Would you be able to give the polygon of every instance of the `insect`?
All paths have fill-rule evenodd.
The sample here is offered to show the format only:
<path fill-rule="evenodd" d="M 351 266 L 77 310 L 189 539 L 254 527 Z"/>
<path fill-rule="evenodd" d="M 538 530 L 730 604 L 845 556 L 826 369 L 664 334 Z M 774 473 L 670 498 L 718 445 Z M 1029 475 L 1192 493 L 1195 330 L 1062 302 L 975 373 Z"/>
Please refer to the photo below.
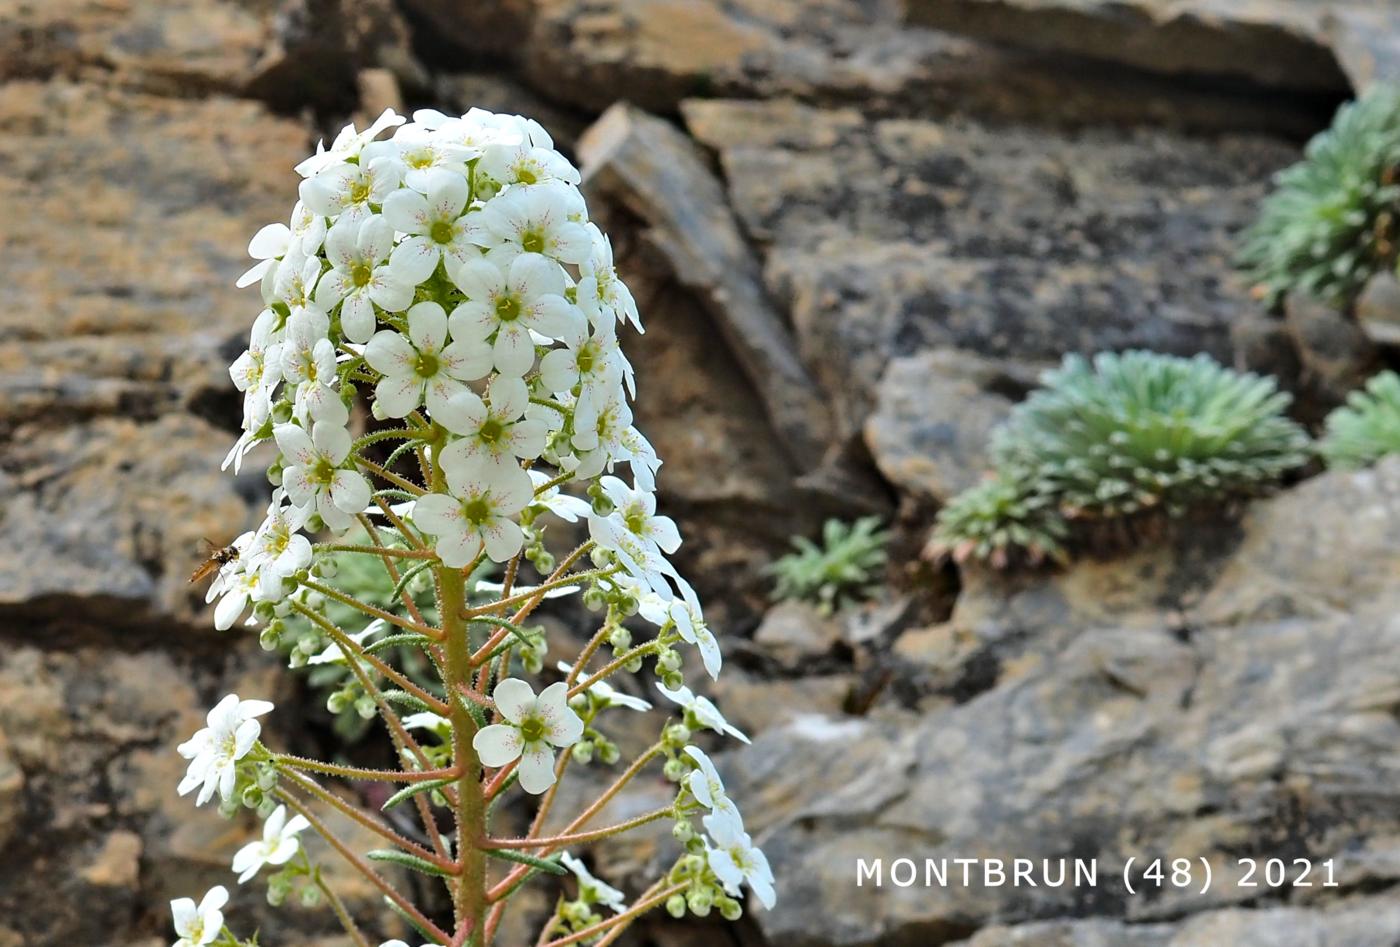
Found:
<path fill-rule="evenodd" d="M 239 551 L 235 546 L 229 545 L 220 547 L 206 538 L 204 542 L 207 547 L 207 557 L 192 574 L 189 580 L 191 584 L 196 583 L 208 577 L 223 566 L 235 561 L 239 555 Z"/>

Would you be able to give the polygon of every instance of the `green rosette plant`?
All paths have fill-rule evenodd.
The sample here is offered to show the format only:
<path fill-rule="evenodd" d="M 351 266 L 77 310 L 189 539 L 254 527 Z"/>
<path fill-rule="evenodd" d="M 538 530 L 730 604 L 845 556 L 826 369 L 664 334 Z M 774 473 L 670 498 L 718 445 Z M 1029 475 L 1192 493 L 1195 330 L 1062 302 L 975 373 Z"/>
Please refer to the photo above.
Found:
<path fill-rule="evenodd" d="M 1259 494 L 1309 458 L 1309 438 L 1284 412 L 1291 399 L 1270 378 L 1232 371 L 1203 355 L 1185 358 L 1143 351 L 1120 353 L 1100 353 L 1091 360 L 1069 354 L 1060 367 L 1043 375 L 1043 387 L 1017 406 L 993 436 L 992 453 L 997 469 L 1026 484 L 1029 492 L 1050 497 L 1068 518 L 1120 517 L 1157 509 L 1176 516 L 1194 505 Z"/>
<path fill-rule="evenodd" d="M 772 595 L 775 601 L 796 600 L 810 603 L 826 614 L 830 614 L 849 604 L 869 597 L 880 580 L 880 573 L 886 561 L 886 546 L 890 537 L 878 517 L 870 516 L 847 523 L 834 518 L 826 521 L 823 527 L 820 544 L 800 535 L 791 540 L 794 551 L 775 560 L 766 570 L 776 579 Z"/>
<path fill-rule="evenodd" d="M 1049 561 L 1064 563 L 1068 561 L 1065 544 L 1069 530 L 1053 499 L 1028 488 L 1025 482 L 998 475 L 960 493 L 940 510 L 933 536 L 924 553 L 937 561 L 949 556 L 960 565 L 968 561 L 984 562 L 1000 570 L 1018 562 L 1033 566 Z"/>
<path fill-rule="evenodd" d="M 1381 86 L 1339 109 L 1332 126 L 1309 141 L 1303 160 L 1279 173 L 1255 223 L 1246 231 L 1238 261 L 1272 307 L 1288 293 L 1297 291 L 1340 308 L 1350 305 L 1373 274 L 1396 265 L 1400 205 L 1400 87 Z"/>
<path fill-rule="evenodd" d="M 1400 452 L 1400 376 L 1390 370 L 1372 377 L 1363 390 L 1351 392 L 1345 404 L 1333 411 L 1326 420 L 1326 432 L 1319 446 L 1329 466 L 1341 468 L 1360 468 L 1370 465 L 1384 456 Z"/>

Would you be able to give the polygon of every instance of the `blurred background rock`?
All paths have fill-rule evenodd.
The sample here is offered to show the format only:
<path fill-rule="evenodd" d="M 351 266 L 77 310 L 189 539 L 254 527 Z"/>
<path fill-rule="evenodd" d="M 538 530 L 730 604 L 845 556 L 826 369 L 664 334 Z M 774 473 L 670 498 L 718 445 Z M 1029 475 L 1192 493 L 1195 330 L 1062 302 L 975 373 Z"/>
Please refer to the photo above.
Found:
<path fill-rule="evenodd" d="M 247 638 L 217 634 L 187 578 L 205 537 L 222 543 L 254 522 L 262 474 L 218 472 L 240 414 L 225 365 L 240 351 L 258 304 L 233 288 L 252 232 L 285 214 L 295 191 L 294 163 L 347 119 L 422 106 L 518 111 L 539 118 L 584 169 L 590 201 L 612 235 L 649 331 L 628 341 L 643 392 L 637 418 L 666 461 L 659 484 L 733 669 L 716 689 L 726 713 L 757 740 L 719 760 L 779 878 L 780 905 L 735 927 L 647 925 L 633 943 L 794 947 L 837 945 L 1392 945 L 1400 926 L 1400 465 L 1320 476 L 1251 508 L 1241 522 L 1195 524 L 1135 554 L 1014 580 L 932 566 L 915 558 L 938 506 L 984 472 L 986 432 L 1061 354 L 1138 346 L 1272 372 L 1299 397 L 1295 414 L 1313 421 L 1394 354 L 1395 293 L 1374 292 L 1360 323 L 1293 306 L 1282 320 L 1266 314 L 1229 261 L 1274 172 L 1290 163 L 1343 99 L 1400 68 L 1400 14 L 1382 0 L 246 0 L 0 0 L 0 831 L 0 946 L 167 944 L 167 900 L 228 879 L 209 849 L 235 850 L 251 830 L 177 800 L 175 748 L 219 693 L 233 689 L 279 700 L 275 737 L 294 749 L 330 739 L 327 714 Z M 1273 891 L 1217 883 L 1210 896 L 1012 888 L 855 889 L 855 856 L 1096 857 L 1109 876 L 1131 855 L 1205 857 L 1228 879 L 1237 856 L 1338 858 L 1340 887 Z M 889 569 L 876 601 L 829 616 L 797 604 L 768 610 L 766 563 L 826 519 L 876 513 L 894 527 Z M 330 914 L 291 909 L 263 918 L 266 943 L 336 945 Z M 647 841 L 598 852 L 605 877 L 623 881 L 654 857 Z M 350 888 L 357 914 L 380 913 L 369 890 Z M 641 807 L 659 783 L 617 803 Z"/>

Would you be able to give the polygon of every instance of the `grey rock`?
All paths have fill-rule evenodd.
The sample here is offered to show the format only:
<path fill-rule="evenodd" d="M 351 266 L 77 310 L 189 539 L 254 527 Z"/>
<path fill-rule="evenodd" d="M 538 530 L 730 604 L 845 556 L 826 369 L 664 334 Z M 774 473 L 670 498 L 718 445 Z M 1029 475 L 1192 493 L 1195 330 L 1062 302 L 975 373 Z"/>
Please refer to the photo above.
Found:
<path fill-rule="evenodd" d="M 753 255 L 739 230 L 720 185 L 706 167 L 696 145 L 669 124 L 622 105 L 611 108 L 580 140 L 580 155 L 588 192 L 619 201 L 650 226 L 649 237 L 667 258 L 678 281 L 704 300 L 719 330 L 762 399 L 772 422 L 798 466 L 808 470 L 818 464 L 825 450 L 826 409 L 804 365 L 794 354 L 795 348 L 779 314 L 767 300 Z"/>
<path fill-rule="evenodd" d="M 1296 157 L 1293 149 L 1260 137 L 1233 137 L 1210 141 L 1160 131 L 1063 133 L 1042 128 L 986 127 L 970 121 L 874 120 L 853 109 L 818 109 L 792 102 L 691 101 L 683 109 L 690 132 L 718 153 L 733 205 L 752 239 L 769 249 L 763 276 L 773 297 L 789 310 L 802 354 L 836 407 L 839 431 L 859 431 L 876 400 L 877 382 L 891 358 L 921 349 L 951 347 L 988 358 L 1032 362 L 1057 360 L 1064 353 L 1141 346 L 1178 353 L 1206 352 L 1231 361 L 1230 326 L 1254 305 L 1232 264 L 1238 229 L 1252 219 L 1270 173 Z"/>
<path fill-rule="evenodd" d="M 1007 377 L 994 363 L 957 350 L 939 349 L 893 360 L 885 372 L 876 391 L 876 407 L 865 424 L 864 438 L 874 460 L 884 477 L 903 493 L 927 501 L 945 502 L 952 496 L 976 484 L 990 467 L 990 432 L 1007 417 L 1013 401 L 993 390 Z"/>
<path fill-rule="evenodd" d="M 830 656 L 843 639 L 843 629 L 839 619 L 821 614 L 815 607 L 800 602 L 791 601 L 777 604 L 767 612 L 754 635 L 754 643 L 760 651 L 788 668 L 799 668 Z"/>
<path fill-rule="evenodd" d="M 1285 326 L 1298 354 L 1303 371 L 1303 382 L 1313 396 L 1329 406 L 1342 402 L 1348 392 L 1362 385 L 1377 368 L 1378 359 L 1375 344 L 1355 318 L 1314 300 L 1292 293 L 1285 301 Z"/>
<path fill-rule="evenodd" d="M 1392 272 L 1379 273 L 1369 281 L 1355 304 L 1355 316 L 1363 333 L 1377 345 L 1395 346 L 1400 344 L 1400 282 Z"/>
<path fill-rule="evenodd" d="M 1378 83 L 1400 79 L 1400 13 L 1381 5 L 1370 9 L 1343 3 L 1329 11 L 1324 22 L 1329 45 L 1357 94 L 1363 93 Z"/>
<path fill-rule="evenodd" d="M 1261 85 L 1295 89 L 1343 91 L 1347 83 L 1326 41 L 1325 15 L 1333 9 L 1365 9 L 1380 6 L 1366 2 L 1330 3 L 1313 0 L 1127 0 L 910 0 L 907 13 L 911 22 L 996 41 L 1126 64 L 1158 73 L 1239 77 Z"/>

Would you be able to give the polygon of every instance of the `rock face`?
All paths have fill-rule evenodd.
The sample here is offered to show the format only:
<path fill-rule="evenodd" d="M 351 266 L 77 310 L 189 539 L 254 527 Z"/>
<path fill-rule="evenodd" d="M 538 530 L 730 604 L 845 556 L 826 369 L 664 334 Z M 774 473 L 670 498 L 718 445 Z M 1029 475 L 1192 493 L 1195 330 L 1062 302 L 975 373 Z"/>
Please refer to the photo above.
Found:
<path fill-rule="evenodd" d="M 1237 540 L 1199 533 L 1117 563 L 1088 563 L 1058 577 L 1007 585 L 1000 579 L 970 577 L 948 632 L 962 641 L 944 660 L 983 668 L 979 690 L 923 694 L 919 713 L 885 707 L 866 719 L 811 716 L 777 726 L 722 759 L 727 786 L 748 805 L 779 879 L 780 905 L 757 919 L 773 944 L 933 944 L 960 941 L 992 922 L 970 944 L 1244 944 L 1385 943 L 1393 936 L 1399 905 L 1392 896 L 1363 897 L 1396 877 L 1392 834 L 1399 828 L 1392 775 L 1400 764 L 1394 708 L 1400 667 L 1394 579 L 1400 572 L 1400 460 L 1370 472 L 1328 474 L 1252 509 Z M 961 886 L 856 888 L 856 859 L 928 858 L 1093 858 L 1102 874 L 1095 888 Z M 1334 860 L 1336 888 L 1293 889 L 1294 909 L 1222 910 L 1256 901 L 1261 889 L 1243 887 L 1242 857 Z M 1129 856 L 1207 859 L 1216 878 L 1208 894 L 1166 887 L 1133 897 L 1120 879 Z M 1042 924 L 1036 919 L 1087 913 L 1128 921 Z M 830 916 L 806 909 L 815 902 L 833 906 Z"/>
<path fill-rule="evenodd" d="M 1328 15 L 1333 12 L 1364 11 L 1385 5 L 1364 2 L 1320 2 L 1316 0 L 1190 0 L 1131 0 L 1127 3 L 1098 0 L 908 0 L 911 22 L 1013 44 L 1118 62 L 1157 73 L 1236 76 L 1262 85 L 1305 90 L 1344 90 L 1348 85 L 1327 42 Z"/>
<path fill-rule="evenodd" d="M 1154 131 L 1062 134 L 1042 129 L 988 128 L 969 121 L 872 120 L 853 109 L 817 109 L 792 102 L 692 101 L 683 109 L 690 132 L 718 153 L 732 200 L 751 239 L 768 250 L 764 274 L 770 293 L 790 311 L 801 354 L 836 402 L 839 429 L 857 431 L 874 404 L 876 383 L 890 358 L 921 349 L 947 346 L 1018 363 L 1055 360 L 1063 353 L 1138 346 L 1179 353 L 1204 351 L 1230 361 L 1229 325 L 1251 307 L 1244 285 L 1230 270 L 1235 232 L 1251 218 L 1268 176 L 1293 158 L 1293 151 L 1269 139 L 1240 137 L 1211 142 Z"/>
<path fill-rule="evenodd" d="M 167 900 L 228 879 L 227 859 L 255 828 L 177 799 L 178 743 L 227 690 L 279 702 L 272 742 L 293 751 L 316 735 L 308 698 L 246 641 L 216 636 L 188 577 L 203 538 L 223 542 L 248 526 L 266 489 L 259 473 L 219 474 L 239 411 L 228 373 L 258 305 L 233 287 L 250 234 L 287 213 L 296 185 L 290 168 L 349 114 L 385 102 L 536 114 L 577 158 L 649 330 L 626 343 L 639 372 L 638 422 L 663 454 L 662 507 L 682 521 L 684 570 L 696 576 L 729 666 L 712 693 L 756 742 L 715 755 L 779 877 L 780 905 L 729 928 L 649 920 L 642 935 L 658 945 L 1181 947 L 1379 947 L 1400 938 L 1398 752 L 1400 465 L 1316 478 L 1255 506 L 1242 523 L 1203 524 L 1137 555 L 1013 581 L 965 572 L 956 599 L 909 586 L 829 621 L 795 604 L 769 610 L 764 564 L 830 515 L 900 510 L 910 533 L 985 468 L 986 433 L 1062 353 L 1139 346 L 1270 367 L 1298 390 L 1324 383 L 1339 395 L 1396 344 L 1393 287 L 1376 283 L 1353 323 L 1302 309 L 1279 321 L 1260 313 L 1228 262 L 1261 194 L 1346 90 L 1394 74 L 1400 24 L 1382 3 L 1043 0 L 365 0 L 0 0 L 0 282 L 0 673 L 0 944 L 168 944 Z M 856 888 L 858 857 L 1098 858 L 1099 888 Z M 1173 887 L 1129 897 L 1113 880 L 1129 856 L 1206 858 L 1219 879 L 1206 896 Z M 1334 859 L 1337 887 L 1277 891 L 1236 886 L 1241 856 Z M 344 947 L 327 912 L 265 912 L 241 898 L 240 930 L 262 924 L 266 943 Z M 622 884 L 672 840 L 659 831 L 595 853 L 607 879 Z M 378 938 L 410 936 L 369 890 L 344 877 L 346 902 Z M 613 802 L 621 819 L 669 802 L 675 793 L 658 778 Z M 922 580 L 892 552 L 891 576 Z"/>

